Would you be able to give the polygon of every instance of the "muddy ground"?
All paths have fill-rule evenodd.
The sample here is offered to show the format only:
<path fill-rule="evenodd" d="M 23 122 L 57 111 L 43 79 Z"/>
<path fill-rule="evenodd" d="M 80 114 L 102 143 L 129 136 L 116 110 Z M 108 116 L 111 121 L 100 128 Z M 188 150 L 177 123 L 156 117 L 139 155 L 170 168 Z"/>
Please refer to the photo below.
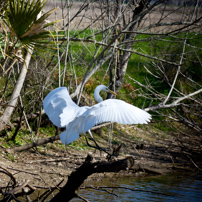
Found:
<path fill-rule="evenodd" d="M 131 127 L 117 126 L 113 130 L 112 134 L 113 138 L 112 144 L 112 148 L 122 144 L 122 147 L 118 156 L 112 158 L 112 161 L 119 159 L 123 159 L 129 156 L 135 160 L 135 164 L 130 170 L 113 173 L 94 174 L 86 180 L 96 180 L 105 177 L 113 177 L 128 176 L 139 177 L 149 175 L 154 175 L 170 173 L 181 171 L 189 171 L 194 169 L 191 163 L 185 157 L 175 141 L 174 137 L 170 135 L 166 135 L 154 132 L 150 127 L 146 126 L 142 129 L 135 126 Z M 65 149 L 55 145 L 61 144 L 59 139 L 58 141 L 42 146 L 38 147 L 38 149 L 32 149 L 25 151 L 12 154 L 7 152 L 7 149 L 1 146 L 0 149 L 0 167 L 5 168 L 14 175 L 18 183 L 22 184 L 25 180 L 29 180 L 29 184 L 36 187 L 49 187 L 55 186 L 64 179 L 64 183 L 67 181 L 67 176 L 84 162 L 87 155 L 90 154 L 94 157 L 93 161 L 107 161 L 107 154 L 91 148 L 86 145 L 82 148 L 78 149 L 75 147 L 69 146 Z M 98 143 L 108 149 L 109 153 L 113 151 L 109 149 L 109 139 L 108 134 L 102 132 L 102 136 L 95 134 L 95 137 Z M 4 174 L 0 172 L 0 182 L 1 186 L 7 186 L 9 178 Z M 78 143 L 85 140 L 81 137 L 80 137 Z"/>

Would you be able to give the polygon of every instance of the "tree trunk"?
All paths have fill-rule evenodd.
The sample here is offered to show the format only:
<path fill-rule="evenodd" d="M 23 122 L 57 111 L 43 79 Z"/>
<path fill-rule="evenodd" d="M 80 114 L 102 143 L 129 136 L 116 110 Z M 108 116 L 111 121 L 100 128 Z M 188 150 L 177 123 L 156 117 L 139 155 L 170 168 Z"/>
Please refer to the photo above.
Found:
<path fill-rule="evenodd" d="M 12 95 L 7 107 L 6 108 L 3 114 L 0 118 L 0 131 L 2 131 L 5 127 L 6 125 L 10 125 L 10 122 L 11 116 L 15 107 L 17 103 L 18 99 L 19 96 L 24 83 L 28 69 L 29 63 L 31 58 L 32 50 L 33 49 L 29 49 L 29 50 L 26 55 L 25 58 L 22 68 L 17 81 L 14 88 Z"/>
<path fill-rule="evenodd" d="M 7 107 L 6 108 L 3 114 L 0 118 L 0 131 L 1 131 L 7 126 L 5 125 L 10 125 L 10 122 L 11 116 L 16 105 L 18 100 L 18 98 L 20 95 L 21 90 L 23 86 L 27 73 L 28 69 L 32 54 L 33 50 L 33 46 L 32 48 L 28 48 L 26 55 L 24 59 L 22 68 L 17 81 L 14 88 L 12 95 Z M 38 20 L 41 16 L 41 11 L 37 16 L 36 20 L 37 18 Z"/>
<path fill-rule="evenodd" d="M 110 81 L 112 81 L 109 86 L 110 86 L 110 89 L 116 91 L 114 92 L 118 92 L 121 87 L 122 87 L 128 64 L 131 54 L 131 52 L 130 51 L 126 51 L 122 53 L 117 62 L 117 68 L 115 72 L 115 80 L 113 83 L 113 78 L 110 78 Z M 143 0 L 141 1 L 140 1 L 138 6 L 133 10 L 133 14 L 131 24 L 128 28 L 129 33 L 125 36 L 122 42 L 133 39 L 135 36 L 136 35 L 132 32 L 138 27 L 139 23 L 143 17 L 144 16 L 143 14 L 140 18 L 140 14 L 144 11 L 145 7 L 149 4 L 150 0 L 145 1 Z M 135 45 L 132 43 L 127 43 L 125 47 L 126 50 L 131 50 L 133 45 Z M 112 94 L 108 94 L 108 98 L 114 97 L 113 96 Z M 138 19 L 139 18 L 141 19 Z"/>

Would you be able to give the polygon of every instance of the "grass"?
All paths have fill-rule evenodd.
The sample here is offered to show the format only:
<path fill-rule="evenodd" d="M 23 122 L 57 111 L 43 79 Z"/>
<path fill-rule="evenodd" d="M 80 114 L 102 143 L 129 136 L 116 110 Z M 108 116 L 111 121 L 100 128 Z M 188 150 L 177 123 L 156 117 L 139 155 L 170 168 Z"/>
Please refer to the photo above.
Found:
<path fill-rule="evenodd" d="M 181 53 L 182 43 L 178 43 L 178 38 L 186 37 L 182 34 L 175 38 L 168 36 L 161 39 L 148 41 L 150 36 L 146 35 L 139 35 L 136 39 L 137 41 L 134 46 L 134 49 L 144 54 L 156 56 L 160 56 L 164 59 L 170 61 L 179 61 L 179 55 L 175 53 Z M 152 64 L 152 60 L 145 57 L 140 56 L 136 54 L 132 54 L 128 63 L 127 74 L 145 85 L 146 81 L 145 78 L 149 79 L 154 89 L 166 95 L 170 88 L 163 79 L 160 83 L 144 69 L 144 65 L 153 72 L 155 73 L 155 69 Z M 74 68 L 78 82 L 81 81 L 86 70 L 86 66 L 90 63 L 93 54 L 96 48 L 94 44 L 90 43 L 70 42 L 69 49 L 75 58 Z M 202 35 L 197 35 L 194 33 L 189 33 L 186 48 L 186 64 L 187 68 L 185 68 L 184 73 L 191 74 L 196 82 L 202 84 L 202 68 L 199 66 L 196 67 L 197 56 L 202 59 L 202 49 L 198 52 L 198 56 L 191 52 L 191 46 L 195 46 L 202 48 L 202 44 L 201 41 Z M 124 100 L 129 103 L 131 103 L 141 108 L 145 102 L 145 107 L 149 101 L 137 96 L 141 88 L 128 79 L 126 76 L 123 86 L 120 90 L 118 98 Z M 89 100 L 93 100 L 93 92 L 96 86 L 101 83 L 108 85 L 109 79 L 109 75 L 105 73 L 108 67 L 108 63 L 107 63 L 93 75 L 85 85 L 84 89 L 84 93 Z M 29 131 L 26 129 L 21 129 L 18 133 L 14 141 L 9 141 L 9 136 L 10 138 L 15 131 L 11 131 L 7 134 L 7 138 L 0 138 L 0 141 L 4 147 L 8 147 L 19 146 L 31 142 L 31 137 Z M 144 130 L 144 126 L 137 126 L 137 130 L 134 130 L 127 128 L 126 131 L 122 129 L 113 131 L 114 134 L 112 142 L 120 144 L 121 140 L 116 138 L 120 133 L 128 135 L 135 141 L 141 141 L 148 138 L 148 140 L 153 141 L 155 137 L 151 134 L 144 136 L 138 130 Z M 36 138 L 41 138 L 53 135 L 55 135 L 55 127 L 44 124 L 40 128 Z M 160 122 L 153 125 L 153 132 L 158 133 L 162 130 L 165 134 L 171 132 L 169 125 L 163 124 Z M 78 149 L 82 151 L 86 150 L 87 146 L 83 137 L 68 146 L 69 147 Z M 67 87 L 74 76 L 75 76 L 71 66 L 67 63 L 66 79 L 65 84 Z M 176 68 L 168 64 L 164 64 L 165 68 L 168 73 L 169 79 L 172 81 Z M 190 85 L 184 82 L 184 83 L 177 83 L 176 87 L 180 87 L 183 86 L 184 91 L 190 91 Z M 87 30 L 84 32 L 79 33 L 76 37 L 81 38 L 91 35 L 91 30 Z M 56 69 L 53 74 L 53 79 L 55 82 L 55 87 L 58 87 L 58 69 Z M 60 55 L 66 47 L 66 42 L 64 42 L 60 48 Z M 102 35 L 98 34 L 96 37 L 96 41 L 101 41 Z M 61 72 L 63 72 L 64 66 L 64 60 L 61 60 Z M 162 52 L 170 50 L 170 54 L 163 56 Z M 57 56 L 52 62 L 53 66 L 57 64 Z M 36 127 L 36 122 L 30 123 L 32 128 Z M 64 148 L 64 146 L 56 142 L 58 148 Z M 0 84 L 3 88 L 5 81 L 1 80 Z M 155 117 L 155 121 L 161 121 L 162 118 Z M 108 130 L 103 130 L 107 138 L 109 128 Z M 56 50 L 51 50 L 50 55 L 54 54 Z M 70 36 L 74 35 L 74 31 L 70 31 Z M 64 34 L 64 31 L 58 34 Z M 183 82 L 183 78 L 179 81 Z M 105 93 L 103 97 L 107 97 Z M 135 136 L 131 134 L 135 132 Z"/>

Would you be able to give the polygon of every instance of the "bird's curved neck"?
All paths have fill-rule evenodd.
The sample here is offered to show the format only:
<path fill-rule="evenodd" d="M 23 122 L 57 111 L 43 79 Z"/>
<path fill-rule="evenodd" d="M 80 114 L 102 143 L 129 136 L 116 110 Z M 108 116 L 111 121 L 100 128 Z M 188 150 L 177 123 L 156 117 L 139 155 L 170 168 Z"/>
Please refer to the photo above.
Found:
<path fill-rule="evenodd" d="M 102 88 L 98 86 L 95 90 L 94 93 L 94 97 L 95 99 L 98 103 L 103 101 L 103 98 L 99 95 L 101 94 L 99 94 L 101 90 L 104 90 Z"/>

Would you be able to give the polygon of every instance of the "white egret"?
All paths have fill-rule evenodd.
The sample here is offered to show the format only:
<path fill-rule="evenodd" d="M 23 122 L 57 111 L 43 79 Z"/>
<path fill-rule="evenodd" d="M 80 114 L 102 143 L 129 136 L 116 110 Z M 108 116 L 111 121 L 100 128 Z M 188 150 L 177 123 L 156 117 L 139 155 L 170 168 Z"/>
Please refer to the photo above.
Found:
<path fill-rule="evenodd" d="M 48 94 L 45 98 L 43 102 L 43 106 L 45 111 L 52 123 L 58 127 L 66 127 L 66 130 L 60 134 L 60 138 L 63 144 L 68 144 L 74 141 L 79 138 L 79 134 L 87 132 L 87 130 L 92 137 L 90 130 L 93 126 L 105 122 L 116 122 L 122 124 L 146 124 L 151 120 L 151 115 L 143 110 L 136 107 L 121 100 L 115 99 L 108 99 L 104 101 L 100 95 L 99 96 L 100 91 L 104 91 L 116 94 L 110 90 L 104 85 L 100 85 L 96 87 L 94 92 L 94 96 L 98 103 L 90 107 L 86 106 L 80 107 L 74 103 L 69 95 L 68 91 L 66 87 L 60 87 L 55 89 Z"/>

